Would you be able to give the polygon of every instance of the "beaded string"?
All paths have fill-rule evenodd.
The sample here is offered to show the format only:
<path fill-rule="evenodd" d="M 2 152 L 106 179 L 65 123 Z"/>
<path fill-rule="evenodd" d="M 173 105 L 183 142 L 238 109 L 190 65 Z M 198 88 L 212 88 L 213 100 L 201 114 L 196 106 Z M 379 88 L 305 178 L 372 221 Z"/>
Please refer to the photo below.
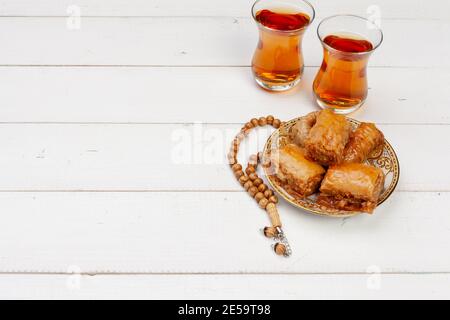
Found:
<path fill-rule="evenodd" d="M 291 255 L 291 249 L 282 229 L 282 226 L 276 205 L 278 202 L 278 198 L 274 193 L 257 174 L 258 163 L 262 162 L 262 156 L 260 152 L 258 155 L 252 155 L 244 172 L 242 165 L 238 163 L 237 156 L 241 142 L 246 138 L 252 129 L 269 125 L 277 129 L 284 124 L 280 120 L 270 116 L 258 118 L 254 118 L 245 124 L 235 138 L 232 143 L 231 149 L 228 155 L 228 160 L 236 178 L 250 196 L 254 198 L 258 204 L 260 208 L 266 210 L 269 216 L 272 226 L 264 228 L 264 236 L 274 239 L 276 243 L 273 247 L 276 254 L 287 257 Z"/>

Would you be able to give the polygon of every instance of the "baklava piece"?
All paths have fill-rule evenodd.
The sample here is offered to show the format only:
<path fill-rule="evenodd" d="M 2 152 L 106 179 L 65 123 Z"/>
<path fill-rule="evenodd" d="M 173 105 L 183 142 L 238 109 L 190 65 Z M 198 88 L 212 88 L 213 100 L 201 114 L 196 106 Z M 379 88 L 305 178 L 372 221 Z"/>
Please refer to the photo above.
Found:
<path fill-rule="evenodd" d="M 343 155 L 345 147 L 348 142 L 351 131 L 351 125 L 344 116 L 335 114 L 330 110 L 321 110 L 318 115 L 315 124 L 311 129 L 304 143 L 307 157 L 316 162 L 322 165 L 327 166 L 340 163 L 343 159 Z"/>
<path fill-rule="evenodd" d="M 378 168 L 363 164 L 347 163 L 330 167 L 327 172 L 320 188 L 320 193 L 317 200 L 318 204 L 333 209 L 355 212 L 361 212 L 372 213 L 377 206 L 379 198 L 384 186 L 385 177 L 382 170 Z"/>
<path fill-rule="evenodd" d="M 293 144 L 288 144 L 279 150 L 271 154 L 271 163 L 273 171 L 273 175 L 278 179 L 280 183 L 286 191 L 294 193 L 300 197 L 306 197 L 316 192 L 318 189 L 325 173 L 325 169 L 317 163 L 311 161 L 306 158 L 304 150 Z"/>
<path fill-rule="evenodd" d="M 384 135 L 374 124 L 370 123 L 362 123 L 355 131 L 351 133 L 349 142 L 345 148 L 344 153 L 344 162 L 351 163 L 361 163 L 368 159 L 371 154 L 375 151 L 381 150 L 384 145 Z"/>
<path fill-rule="evenodd" d="M 317 117 L 320 112 L 316 111 L 317 112 L 312 112 L 307 115 L 302 117 L 290 128 L 289 135 L 290 140 L 295 144 L 303 148 L 307 137 L 308 137 L 310 131 L 315 124 L 317 119 Z"/>

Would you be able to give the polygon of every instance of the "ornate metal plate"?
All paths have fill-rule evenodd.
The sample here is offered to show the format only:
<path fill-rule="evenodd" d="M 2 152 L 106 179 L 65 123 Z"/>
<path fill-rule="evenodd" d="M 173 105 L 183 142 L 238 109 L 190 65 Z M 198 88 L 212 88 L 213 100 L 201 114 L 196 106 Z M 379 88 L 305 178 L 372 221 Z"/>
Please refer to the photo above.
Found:
<path fill-rule="evenodd" d="M 385 141 L 384 149 L 379 151 L 377 154 L 372 154 L 366 163 L 382 169 L 386 177 L 385 186 L 379 200 L 379 205 L 386 201 L 393 192 L 398 184 L 400 173 L 400 168 L 397 156 L 394 150 L 388 141 Z M 263 167 L 266 177 L 273 188 L 280 196 L 293 205 L 306 211 L 315 214 L 325 216 L 338 217 L 340 218 L 358 215 L 361 213 L 330 209 L 319 205 L 316 202 L 317 195 L 313 195 L 307 198 L 301 198 L 288 192 L 278 184 L 275 178 L 269 174 L 268 169 Z M 297 118 L 287 122 L 270 136 L 265 146 L 263 153 L 264 158 L 268 159 L 272 150 L 278 149 L 286 141 L 289 130 L 300 118 Z M 354 131 L 360 125 L 359 121 L 347 117 Z"/>

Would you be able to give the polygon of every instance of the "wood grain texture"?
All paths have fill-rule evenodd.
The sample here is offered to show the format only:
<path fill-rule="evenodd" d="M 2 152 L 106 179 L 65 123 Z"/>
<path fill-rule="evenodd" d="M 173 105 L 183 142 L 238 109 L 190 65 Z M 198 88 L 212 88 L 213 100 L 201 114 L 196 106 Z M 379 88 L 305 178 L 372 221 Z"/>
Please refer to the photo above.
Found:
<path fill-rule="evenodd" d="M 318 68 L 314 67 L 306 68 L 305 75 L 299 87 L 290 92 L 282 94 L 270 94 L 260 89 L 253 81 L 250 68 L 195 67 L 127 68 L 81 67 L 70 68 L 14 67 L 0 67 L 0 80 L 3 88 L 0 92 L 1 105 L 0 112 L 0 122 L 86 122 L 93 123 L 104 122 L 191 123 L 199 121 L 210 123 L 239 123 L 256 116 L 273 114 L 285 121 L 313 111 L 312 83 Z M 435 94 L 441 92 L 450 92 L 450 73 L 436 68 L 370 68 L 369 73 L 370 92 L 365 107 L 351 116 L 357 119 L 388 124 L 450 124 L 450 95 Z M 433 90 L 424 90 L 424 79 Z M 27 94 L 22 94 L 23 88 L 27 88 Z"/>
<path fill-rule="evenodd" d="M 280 275 L 272 276 L 250 275 L 195 275 L 107 276 L 99 276 L 29 275 L 0 275 L 0 298 L 5 299 L 178 299 L 182 300 L 199 299 L 247 299 L 251 300 L 270 299 L 449 299 L 448 287 L 450 283 L 450 276 L 445 274 L 419 275 L 368 275 Z"/>
<path fill-rule="evenodd" d="M 248 16 L 254 0 L 186 0 L 182 1 L 172 0 L 98 0 L 94 1 L 84 0 L 73 1 L 69 0 L 0 0 L 1 16 L 64 16 L 71 13 L 67 9 L 76 4 L 81 10 L 82 15 L 87 16 L 234 16 L 243 17 Z M 311 0 L 318 14 L 323 17 L 340 13 L 351 13 L 365 16 L 371 14 L 373 5 L 377 5 L 381 12 L 381 16 L 385 18 L 402 18 L 415 19 L 419 18 L 434 19 L 446 19 L 450 17 L 446 0 L 430 0 L 425 3 L 420 0 L 398 0 L 394 1 L 386 0 L 361 0 L 357 1 L 351 0 L 342 0 L 338 1 L 328 0 Z"/>
<path fill-rule="evenodd" d="M 444 272 L 450 269 L 450 261 L 446 253 L 450 243 L 448 204 L 450 200 L 450 193 L 430 193 L 398 192 L 372 216 L 364 215 L 349 219 L 336 219 L 319 217 L 306 214 L 283 202 L 278 207 L 294 252 L 290 259 L 280 258 L 271 253 L 270 241 L 258 230 L 268 224 L 268 217 L 244 192 L 179 193 L 175 192 L 125 193 L 0 193 L 1 204 L 7 210 L 0 225 L 0 272 L 53 272 L 64 273 L 77 272 L 90 274 L 103 273 L 296 273 L 365 273 L 372 270 L 379 272 Z"/>
<path fill-rule="evenodd" d="M 19 124 L 2 124 L 0 128 L 0 143 L 3 155 L 0 159 L 0 191 L 43 190 L 107 190 L 111 191 L 124 190 L 134 191 L 151 190 L 194 190 L 198 191 L 221 190 L 240 191 L 241 187 L 235 180 L 225 158 L 230 142 L 239 130 L 239 125 L 141 125 Z M 450 191 L 450 172 L 438 166 L 426 165 L 430 158 L 437 159 L 442 163 L 450 162 L 449 146 L 445 139 L 450 135 L 450 126 L 390 125 L 382 125 L 381 128 L 396 150 L 401 164 L 401 176 L 398 189 L 405 191 Z M 241 161 L 246 163 L 248 156 L 262 149 L 270 132 L 269 128 L 252 135 L 248 142 L 242 146 Z"/>
<path fill-rule="evenodd" d="M 79 30 L 68 29 L 66 18 L 0 18 L 0 39 L 8 43 L 0 52 L 0 65 L 143 65 L 208 66 L 212 65 L 225 66 L 249 66 L 258 38 L 256 26 L 250 18 L 211 17 L 185 17 L 181 18 L 167 17 L 150 18 L 83 18 Z M 430 20 L 425 23 L 418 20 L 386 20 L 382 26 L 386 36 L 384 43 L 371 59 L 371 66 L 422 67 L 450 67 L 450 62 L 441 57 L 450 55 L 450 42 L 442 41 L 450 32 L 450 22 L 446 20 Z M 315 32 L 318 22 L 316 20 L 305 35 L 304 43 L 305 63 L 309 66 L 319 66 L 322 60 L 322 49 Z M 421 46 L 414 46 L 413 53 L 408 51 L 419 38 Z M 15 34 L 12 40 L 10 34 Z"/>
<path fill-rule="evenodd" d="M 272 95 L 258 89 L 252 81 L 249 66 L 258 35 L 249 13 L 251 0 L 76 0 L 0 0 L 0 37 L 4 44 L 0 53 L 1 102 L 0 115 L 0 200 L 3 220 L 0 226 L 0 298 L 114 298 L 242 299 L 375 298 L 449 298 L 450 194 L 450 172 L 441 168 L 450 161 L 449 61 L 442 58 L 449 55 L 450 12 L 448 0 L 394 0 L 312 0 L 319 17 L 305 36 L 304 47 L 307 69 L 301 86 L 288 94 Z M 369 74 L 371 88 L 367 105 L 353 117 L 378 122 L 400 156 L 401 178 L 398 190 L 373 216 L 365 215 L 350 219 L 328 219 L 307 215 L 283 202 L 278 206 L 295 254 L 291 259 L 279 259 L 270 252 L 270 242 L 257 231 L 269 223 L 267 217 L 242 190 L 223 161 L 229 142 L 242 122 L 253 116 L 272 114 L 286 120 L 316 109 L 311 98 L 311 83 L 323 54 L 315 30 L 321 17 L 339 13 L 371 15 L 379 8 L 386 40 L 371 60 Z M 263 132 L 242 148 L 247 155 L 261 148 L 269 132 Z M 68 28 L 68 15 L 75 14 L 81 8 L 80 30 Z M 183 162 L 182 141 L 187 142 L 187 163 Z"/>

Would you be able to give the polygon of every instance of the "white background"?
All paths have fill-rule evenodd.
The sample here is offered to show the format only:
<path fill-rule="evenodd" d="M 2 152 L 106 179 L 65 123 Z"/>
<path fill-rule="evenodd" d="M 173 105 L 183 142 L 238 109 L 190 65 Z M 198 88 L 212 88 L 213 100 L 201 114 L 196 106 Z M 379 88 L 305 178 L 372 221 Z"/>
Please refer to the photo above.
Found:
<path fill-rule="evenodd" d="M 259 35 L 250 15 L 250 0 L 0 0 L 0 215 L 0 298 L 428 298 L 450 298 L 450 73 L 450 6 L 447 0 L 314 0 L 318 18 L 305 37 L 304 49 L 307 68 L 301 86 L 286 94 L 269 94 L 255 86 L 248 66 Z M 270 242 L 257 231 L 268 223 L 266 216 L 238 185 L 227 166 L 219 163 L 177 164 L 173 160 L 174 133 L 194 134 L 195 122 L 204 123 L 197 146 L 202 150 L 211 144 L 207 134 L 220 134 L 223 149 L 228 149 L 229 132 L 233 133 L 249 118 L 271 114 L 285 121 L 317 109 L 312 101 L 311 84 L 323 56 L 315 30 L 320 19 L 336 13 L 352 13 L 367 16 L 379 8 L 386 40 L 370 61 L 370 88 L 368 103 L 352 117 L 377 123 L 396 149 L 401 163 L 401 179 L 396 193 L 372 215 L 346 219 L 328 219 L 308 215 L 283 202 L 278 206 L 295 254 L 287 260 L 270 253 Z"/>

